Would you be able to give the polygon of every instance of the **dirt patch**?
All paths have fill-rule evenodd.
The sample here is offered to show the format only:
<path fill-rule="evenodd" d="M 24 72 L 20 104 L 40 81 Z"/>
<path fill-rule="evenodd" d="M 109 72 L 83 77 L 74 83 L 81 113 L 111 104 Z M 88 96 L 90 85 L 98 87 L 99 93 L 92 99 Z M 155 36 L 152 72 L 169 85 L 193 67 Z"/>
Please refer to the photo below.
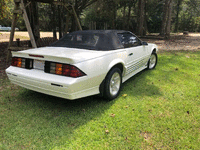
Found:
<path fill-rule="evenodd" d="M 189 33 L 189 35 L 177 34 L 173 34 L 170 39 L 166 40 L 164 38 L 157 35 L 149 35 L 141 38 L 142 40 L 147 42 L 150 43 L 155 43 L 158 47 L 159 50 L 167 50 L 165 51 L 174 50 L 200 50 L 200 34 L 198 33 Z"/>
<path fill-rule="evenodd" d="M 21 32 L 15 32 L 14 39 L 12 40 L 16 41 L 17 38 L 20 38 L 20 40 L 30 40 L 28 33 L 29 32 L 23 32 L 19 31 Z M 10 34 L 10 32 L 0 32 L 0 42 L 9 42 Z M 53 37 L 53 33 L 51 32 L 40 32 L 40 38 L 49 37 Z M 59 34 L 57 33 L 57 37 L 60 37 L 58 36 Z"/>

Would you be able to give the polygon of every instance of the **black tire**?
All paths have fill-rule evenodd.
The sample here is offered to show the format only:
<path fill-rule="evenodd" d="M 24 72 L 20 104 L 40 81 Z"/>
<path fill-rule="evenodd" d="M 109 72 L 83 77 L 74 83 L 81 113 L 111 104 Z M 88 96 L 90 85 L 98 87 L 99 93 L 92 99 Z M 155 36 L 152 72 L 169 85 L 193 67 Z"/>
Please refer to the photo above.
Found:
<path fill-rule="evenodd" d="M 148 62 L 147 69 L 151 70 L 155 68 L 157 64 L 158 58 L 157 59 L 157 54 L 154 52 L 153 52 L 150 57 L 149 61 Z"/>
<path fill-rule="evenodd" d="M 121 90 L 122 80 L 122 74 L 120 69 L 118 68 L 114 68 L 110 70 L 105 79 L 104 84 L 104 90 L 103 95 L 105 99 L 110 101 L 111 100 L 116 99 L 114 98 L 118 97 L 119 94 Z M 111 84 L 111 79 L 114 82 L 112 83 Z M 116 79 L 116 84 L 114 80 Z M 112 90 L 115 89 L 117 90 Z M 115 84 L 115 88 L 114 86 Z M 112 84 L 114 85 L 111 85 Z"/>

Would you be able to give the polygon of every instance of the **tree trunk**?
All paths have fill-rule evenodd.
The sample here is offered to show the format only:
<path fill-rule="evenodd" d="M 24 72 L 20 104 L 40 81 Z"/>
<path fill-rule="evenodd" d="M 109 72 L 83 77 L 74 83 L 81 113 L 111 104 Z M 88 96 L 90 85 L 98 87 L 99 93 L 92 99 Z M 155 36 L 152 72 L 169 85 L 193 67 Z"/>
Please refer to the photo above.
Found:
<path fill-rule="evenodd" d="M 123 28 L 125 31 L 126 27 L 126 22 L 125 24 L 126 20 L 126 15 L 125 11 L 126 9 L 126 5 L 124 5 L 123 12 Z"/>
<path fill-rule="evenodd" d="M 165 35 L 167 21 L 168 13 L 168 7 L 169 9 L 168 4 L 170 0 L 165 0 L 165 3 L 163 9 L 163 16 L 161 28 L 160 35 L 163 36 Z"/>
<path fill-rule="evenodd" d="M 61 9 L 62 6 L 58 5 L 58 20 L 59 34 L 59 39 L 62 38 L 62 28 L 61 17 L 61 12 L 62 14 Z M 59 0 L 59 1 L 60 1 L 61 0 Z"/>
<path fill-rule="evenodd" d="M 130 30 L 130 21 L 131 9 L 132 7 L 129 2 L 129 6 L 127 20 L 127 28 L 125 29 Z"/>
<path fill-rule="evenodd" d="M 138 14 L 137 18 L 138 22 L 137 27 L 137 32 L 139 36 L 142 36 L 143 34 L 144 18 L 144 10 L 145 4 L 144 0 L 139 0 L 138 5 Z"/>
<path fill-rule="evenodd" d="M 69 29 L 69 25 L 70 15 L 68 11 L 67 13 L 66 20 L 65 33 L 66 35 Z"/>
<path fill-rule="evenodd" d="M 146 13 L 147 11 L 147 5 L 148 3 L 146 1 L 145 6 L 144 11 L 145 9 L 144 13 L 145 11 L 144 18 L 144 30 L 143 35 L 146 35 L 148 32 L 147 22 L 148 20 L 147 19 L 148 17 Z"/>
<path fill-rule="evenodd" d="M 51 9 L 53 13 L 52 14 L 52 23 L 53 37 L 55 39 L 57 39 L 56 28 L 56 19 L 55 6 L 52 2 L 51 4 Z"/>
<path fill-rule="evenodd" d="M 71 20 L 72 24 L 71 22 L 71 31 L 77 31 L 77 25 L 75 15 L 72 15 Z M 80 15 L 77 13 L 78 5 L 77 3 L 79 2 L 76 0 L 75 0 L 75 4 L 74 8 L 75 12 L 77 15 L 78 16 Z"/>
<path fill-rule="evenodd" d="M 31 25 L 32 31 L 36 42 L 39 38 L 40 39 L 39 23 L 38 8 L 37 2 L 36 2 L 32 0 L 31 3 L 31 11 L 30 9 L 31 13 L 31 17 L 32 15 L 31 20 Z"/>
<path fill-rule="evenodd" d="M 146 35 L 148 33 L 147 22 L 147 17 L 148 16 L 144 15 L 144 28 L 143 35 Z"/>
<path fill-rule="evenodd" d="M 76 23 L 74 15 L 72 15 L 71 20 L 72 24 L 71 22 L 71 31 L 76 31 L 77 30 Z"/>
<path fill-rule="evenodd" d="M 113 1 L 113 16 L 112 25 L 112 29 L 115 29 L 116 27 L 115 20 L 116 22 L 116 14 L 117 16 L 116 12 L 117 14 L 116 4 L 114 0 Z"/>
<path fill-rule="evenodd" d="M 176 8 L 176 16 L 175 29 L 175 30 L 173 31 L 178 32 L 179 20 L 180 6 L 183 0 L 178 0 L 178 2 Z"/>
<path fill-rule="evenodd" d="M 167 22 L 166 26 L 167 24 L 166 28 L 166 31 L 165 38 L 168 39 L 170 38 L 171 26 L 171 21 L 172 7 L 172 0 L 170 0 L 168 7 L 169 7 L 168 10 L 168 14 L 167 12 L 168 15 Z"/>

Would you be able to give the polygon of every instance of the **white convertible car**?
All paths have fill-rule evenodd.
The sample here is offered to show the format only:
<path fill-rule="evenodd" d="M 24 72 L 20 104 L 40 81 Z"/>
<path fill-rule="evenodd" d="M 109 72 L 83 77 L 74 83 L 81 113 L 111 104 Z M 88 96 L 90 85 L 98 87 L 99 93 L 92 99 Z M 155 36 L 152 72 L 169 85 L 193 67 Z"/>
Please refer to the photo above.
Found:
<path fill-rule="evenodd" d="M 15 52 L 12 52 L 12 63 L 10 67 L 5 70 L 11 82 L 31 90 L 47 94 L 72 100 L 75 99 L 91 95 L 100 94 L 109 100 L 116 98 L 119 94 L 123 82 L 132 77 L 132 76 L 146 68 L 151 69 L 155 68 L 157 61 L 157 54 L 158 49 L 155 44 L 148 44 L 142 41 L 132 33 L 128 31 L 118 30 L 87 30 L 83 31 L 77 31 L 66 35 L 62 38 L 48 47 L 45 47 Z"/>

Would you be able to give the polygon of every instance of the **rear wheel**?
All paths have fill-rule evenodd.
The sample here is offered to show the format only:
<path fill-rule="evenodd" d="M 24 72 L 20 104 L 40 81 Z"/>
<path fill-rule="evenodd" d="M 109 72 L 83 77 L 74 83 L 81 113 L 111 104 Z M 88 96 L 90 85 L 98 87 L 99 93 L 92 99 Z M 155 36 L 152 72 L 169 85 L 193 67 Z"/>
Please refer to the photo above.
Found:
<path fill-rule="evenodd" d="M 121 89 L 122 79 L 121 70 L 118 68 L 113 68 L 108 74 L 105 79 L 104 88 L 104 97 L 108 100 L 112 100 L 116 98 L 119 94 Z"/>
<path fill-rule="evenodd" d="M 148 65 L 147 69 L 148 68 L 150 70 L 155 68 L 157 64 L 157 54 L 156 53 L 152 53 L 149 60 Z"/>

